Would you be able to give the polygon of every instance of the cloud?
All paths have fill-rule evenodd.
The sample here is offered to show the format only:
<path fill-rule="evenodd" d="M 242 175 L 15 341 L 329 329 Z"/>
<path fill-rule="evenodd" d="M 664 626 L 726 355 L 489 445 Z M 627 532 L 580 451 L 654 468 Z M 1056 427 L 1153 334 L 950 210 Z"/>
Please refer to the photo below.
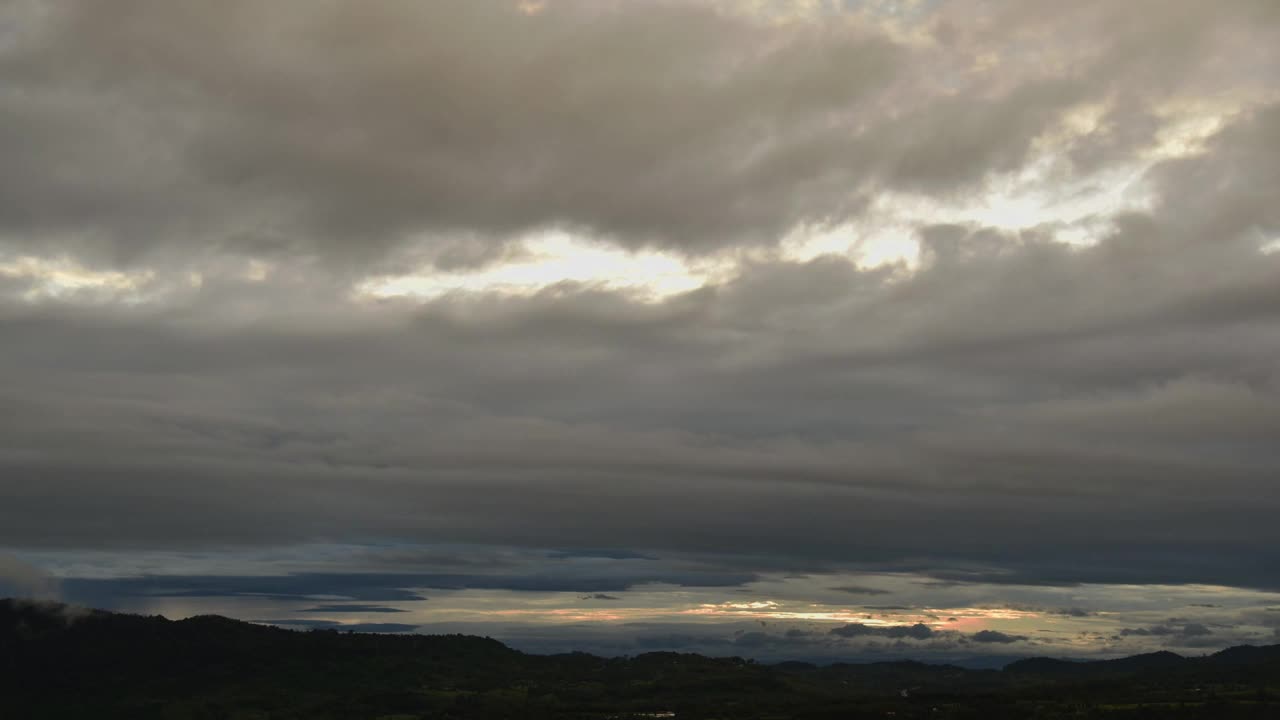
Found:
<path fill-rule="evenodd" d="M 1015 603 L 1007 603 L 1000 607 L 1014 610 L 1077 618 L 1089 617 L 1094 615 L 1093 611 L 1078 607 L 1068 607 L 1048 608 L 1036 605 Z"/>
<path fill-rule="evenodd" d="M 751 575 L 719 573 L 697 573 L 674 571 L 667 574 L 633 576 L 617 575 L 582 576 L 569 573 L 535 573 L 516 575 L 409 573 L 302 573 L 287 575 L 232 576 L 228 575 L 170 575 L 144 577 L 100 578 L 73 578 L 64 582 L 67 597 L 89 604 L 119 597 L 224 598 L 252 596 L 280 599 L 295 599 L 340 597 L 354 601 L 391 602 L 425 600 L 419 589 L 457 590 L 470 589 L 496 589 L 520 592 L 569 592 L 626 590 L 638 584 L 663 583 L 686 586 L 731 587 L 743 584 L 753 579 Z"/>
<path fill-rule="evenodd" d="M 836 224 L 856 217 L 884 187 L 944 195 L 974 190 L 994 173 L 1020 170 L 1073 107 L 1104 105 L 1096 130 L 1060 143 L 1084 167 L 1127 158 L 1161 129 L 1150 106 L 1222 82 L 1222 67 L 1191 61 L 1215 53 L 1249 63 L 1237 40 L 1266 41 L 1256 2 L 1204 5 L 1194 2 L 1084 3 L 1078 11 L 976 12 L 967 1 L 940 10 L 936 23 L 962 29 L 943 44 L 902 38 L 876 17 L 852 13 L 840 22 L 778 22 L 734 10 L 743 3 L 667 2 L 640 5 L 562 0 L 535 14 L 519 13 L 513 3 L 286 2 L 267 8 L 243 0 L 215 7 L 145 0 L 116 4 L 107 23 L 100 7 L 64 0 L 9 10 L 13 39 L 7 43 L 5 121 L 0 130 L 6 159 L 4 219 L 10 234 L 44 248 L 55 244 L 115 265 L 163 258 L 185 264 L 226 254 L 271 258 L 320 258 L 327 266 L 424 261 L 445 267 L 487 264 L 504 257 L 519 233 L 559 225 L 630 246 L 649 244 L 700 252 L 738 244 L 772 244 L 798 224 Z M 1058 62 L 1021 64 L 1010 61 L 1031 40 Z M 1158 28 L 1149 27 L 1152 7 L 1163 10 Z"/>
<path fill-rule="evenodd" d="M 858 622 L 830 629 L 829 634 L 845 638 L 872 637 L 880 637 L 894 639 L 928 640 L 933 639 L 940 641 L 943 647 L 953 647 L 948 641 L 962 636 L 952 631 L 938 631 L 925 624 L 885 626 L 869 626 Z M 1028 640 L 1028 636 L 1009 634 L 994 630 L 983 630 L 964 637 L 974 642 L 982 644 L 1007 644 Z"/>
<path fill-rule="evenodd" d="M 870 626 L 859 623 L 851 623 L 829 630 L 830 634 L 846 638 L 871 636 L 898 639 L 908 638 L 922 640 L 935 636 L 935 631 L 927 625 L 919 623 L 913 625 L 881 626 Z"/>
<path fill-rule="evenodd" d="M 1028 640 L 1027 636 L 1023 635 L 1014 635 L 992 630 L 983 630 L 968 636 L 972 641 L 987 644 L 1008 644 Z"/>
<path fill-rule="evenodd" d="M 514 4 L 447 1 L 418 6 L 388 1 L 326 5 L 292 2 L 268 9 L 244 1 L 220 7 L 131 0 L 117 8 L 108 27 L 97 10 L 79 3 L 51 1 L 37 17 L 24 18 L 5 81 L 34 94 L 30 102 L 12 100 L 0 136 L 8 152 L 12 190 L 4 214 L 13 229 L 40 235 L 83 232 L 97 222 L 116 260 L 161 251 L 180 234 L 207 252 L 244 251 L 265 255 L 319 252 L 332 258 L 373 260 L 418 234 L 438 237 L 424 255 L 440 265 L 485 263 L 500 255 L 501 238 L 531 228 L 568 224 L 625 242 L 700 247 L 846 211 L 852 202 L 840 181 L 856 179 L 856 155 L 834 176 L 810 154 L 815 135 L 832 143 L 854 125 L 833 119 L 880 93 L 893 76 L 901 52 L 888 37 L 859 29 L 784 29 L 694 2 L 653 4 L 561 2 L 536 15 L 517 12 Z M 63 159 L 82 168 L 111 167 L 120 185 L 105 171 L 64 179 L 22 141 L 59 148 Z M 130 108 L 118 118 L 77 119 L 74 112 L 107 104 Z"/>
<path fill-rule="evenodd" d="M 37 567 L 21 560 L 13 555 L 0 552 L 0 597 L 22 598 L 31 600 L 50 601 L 59 599 L 60 595 L 58 580 Z"/>
<path fill-rule="evenodd" d="M 418 629 L 419 625 L 400 623 L 343 623 L 331 621 L 307 619 L 280 619 L 276 620 L 263 620 L 253 621 L 261 624 L 276 625 L 292 628 L 300 628 L 314 630 L 334 630 L 350 632 L 371 633 L 410 633 Z"/>
<path fill-rule="evenodd" d="M 378 605 L 356 604 L 331 604 L 327 605 L 320 605 L 302 610 L 302 612 L 315 613 L 402 613 L 407 611 L 400 608 Z"/>
<path fill-rule="evenodd" d="M 1201 623 L 1186 623 L 1180 626 L 1168 624 L 1158 624 L 1145 627 L 1133 628 L 1122 628 L 1119 632 L 1120 637 L 1137 636 L 1173 637 L 1179 639 L 1184 639 L 1213 635 L 1213 630 Z"/>
<path fill-rule="evenodd" d="M 249 548 L 365 538 L 541 549 L 600 565 L 560 576 L 471 566 L 385 573 L 213 574 L 68 580 L 70 598 L 337 594 L 365 604 L 416 600 L 419 588 L 615 593 L 648 584 L 738 588 L 770 570 L 910 572 L 935 578 L 934 593 L 981 584 L 1052 587 L 1099 583 L 1276 587 L 1275 427 L 1280 406 L 1280 254 L 1262 250 L 1279 236 L 1274 2 L 1016 3 L 977 11 L 970 1 L 944 3 L 918 28 L 857 12 L 836 22 L 786 21 L 698 3 L 557 2 L 532 17 L 501 3 L 207 3 L 127 0 L 103 7 L 57 0 L 4 6 L 0 49 L 0 379 L 0 545 L 15 548 Z M 553 229 L 611 250 L 655 247 L 707 271 L 705 287 L 656 299 L 585 283 L 549 283 L 532 293 L 451 293 L 422 300 L 369 298 L 358 289 L 379 276 L 500 264 L 529 255 L 528 235 Z M 789 254 L 795 237 L 826 231 L 860 246 L 878 228 L 905 258 L 876 267 L 851 253 Z M 604 570 L 642 558 L 677 558 L 669 566 Z"/>
<path fill-rule="evenodd" d="M 829 588 L 831 590 L 854 595 L 880 595 L 891 594 L 891 592 L 886 590 L 870 587 L 855 585 L 846 585 Z"/>
<path fill-rule="evenodd" d="M 1054 610 L 1054 614 L 1058 614 L 1076 618 L 1092 616 L 1094 613 L 1088 610 L 1077 607 L 1070 607 L 1066 608 L 1061 608 Z"/>

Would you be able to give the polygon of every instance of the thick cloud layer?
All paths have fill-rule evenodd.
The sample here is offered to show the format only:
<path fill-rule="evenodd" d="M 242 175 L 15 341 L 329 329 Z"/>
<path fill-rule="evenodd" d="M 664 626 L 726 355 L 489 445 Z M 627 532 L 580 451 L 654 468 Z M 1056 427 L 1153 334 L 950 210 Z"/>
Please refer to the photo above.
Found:
<path fill-rule="evenodd" d="M 1267 0 L 1060 4 L 951 2 L 890 33 L 874 7 L 806 20 L 752 17 L 734 3 L 680 2 L 634 3 L 559 0 L 524 9 L 505 1 L 278 3 L 129 0 L 105 5 L 68 0 L 31 0 L 10 4 L 3 43 L 3 186 L 0 225 L 16 242 L 68 247 L 99 263 L 198 262 L 226 253 L 275 258 L 309 257 L 342 266 L 421 258 L 445 266 L 493 261 L 518 231 L 561 225 L 630 245 L 652 243 L 689 250 L 771 242 L 796 225 L 846 222 L 882 189 L 903 188 L 945 195 L 970 192 L 993 172 L 1018 170 L 1065 112 L 1089 104 L 1106 104 L 1095 131 L 1064 146 L 1065 172 L 1123 160 L 1154 138 L 1165 103 L 1205 99 L 1266 81 L 1276 14 Z"/>
<path fill-rule="evenodd" d="M 18 548 L 247 546 L 371 538 L 552 548 L 602 548 L 715 558 L 726 586 L 767 570 L 892 569 L 985 583 L 1204 583 L 1277 588 L 1280 403 L 1280 115 L 1274 2 L 910 3 L 782 13 L 730 3 L 223 2 L 27 0 L 0 14 L 0 301 L 0 545 Z M 719 268 L 700 289 L 656 299 L 599 285 L 550 282 L 533 294 L 485 292 L 377 299 L 360 290 L 370 277 L 501 264 L 529 254 L 528 235 L 551 228 L 603 247 L 648 248 Z M 904 225 L 905 257 L 875 266 L 847 254 L 787 255 L 795 236 L 879 218 L 888 206 Z M 984 222 L 927 208 L 988 208 L 1009 182 L 1071 207 L 1070 187 L 1094 203 L 1069 221 Z M 660 574 L 555 587 L 605 595 L 641 582 L 685 582 Z M 1007 645 L 1022 637 L 991 631 L 972 642 Z M 461 572 L 430 582 L 482 587 Z"/>

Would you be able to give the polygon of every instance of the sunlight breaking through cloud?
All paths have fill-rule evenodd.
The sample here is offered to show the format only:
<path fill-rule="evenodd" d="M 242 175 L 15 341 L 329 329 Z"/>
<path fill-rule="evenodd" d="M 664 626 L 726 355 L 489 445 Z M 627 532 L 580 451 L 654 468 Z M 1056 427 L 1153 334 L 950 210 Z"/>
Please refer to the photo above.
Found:
<path fill-rule="evenodd" d="M 86 291 L 98 291 L 121 296 L 127 299 L 140 299 L 142 290 L 156 278 L 156 272 L 148 270 L 132 272 L 91 269 L 67 257 L 44 258 L 30 255 L 0 258 L 0 278 L 24 283 L 27 287 L 20 293 L 24 300 L 33 302 L 45 299 L 62 299 Z"/>
<path fill-rule="evenodd" d="M 370 279 L 359 286 L 357 293 L 374 297 L 409 296 L 428 299 L 456 292 L 471 293 L 490 292 L 513 295 L 527 295 L 564 283 L 614 290 L 635 292 L 639 297 L 656 300 L 701 287 L 721 269 L 713 263 L 695 263 L 658 251 L 629 251 L 579 239 L 567 233 L 555 232 L 532 237 L 523 243 L 524 252 L 517 258 L 475 270 L 445 271 L 424 270 L 411 274 Z"/>

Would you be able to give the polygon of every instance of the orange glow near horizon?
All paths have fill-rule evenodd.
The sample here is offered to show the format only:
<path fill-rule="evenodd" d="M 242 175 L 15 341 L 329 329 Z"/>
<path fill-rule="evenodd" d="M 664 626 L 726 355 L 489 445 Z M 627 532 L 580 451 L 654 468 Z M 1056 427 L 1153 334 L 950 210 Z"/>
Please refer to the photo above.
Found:
<path fill-rule="evenodd" d="M 604 609 L 587 609 L 570 607 L 512 608 L 467 611 L 461 614 L 475 618 L 515 618 L 552 623 L 610 623 L 686 619 L 707 619 L 791 622 L 813 622 L 837 624 L 856 623 L 879 627 L 906 626 L 924 624 L 936 629 L 963 630 L 980 629 L 992 620 L 1011 621 L 1043 617 L 1044 613 L 1000 608 L 916 608 L 909 611 L 882 612 L 872 608 L 831 607 L 811 604 L 802 609 L 790 609 L 778 601 L 765 601 L 705 603 L 682 608 L 625 607 Z"/>

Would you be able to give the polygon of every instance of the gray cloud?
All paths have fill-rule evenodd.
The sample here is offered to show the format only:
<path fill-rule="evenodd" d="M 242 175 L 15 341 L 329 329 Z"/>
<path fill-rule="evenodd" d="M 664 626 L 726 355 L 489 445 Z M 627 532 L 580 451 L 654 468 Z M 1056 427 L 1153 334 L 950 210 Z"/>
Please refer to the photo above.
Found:
<path fill-rule="evenodd" d="M 1034 605 L 1023 604 L 1007 603 L 1001 607 L 1009 609 L 1050 614 L 1076 618 L 1089 617 L 1095 614 L 1089 610 L 1082 608 L 1073 606 L 1071 607 L 1047 608 Z"/>
<path fill-rule="evenodd" d="M 1214 631 L 1203 623 L 1189 622 L 1178 625 L 1173 624 L 1177 619 L 1170 619 L 1170 622 L 1143 627 L 1133 628 L 1123 628 L 1118 632 L 1119 637 L 1155 637 L 1168 638 L 1171 643 L 1182 644 L 1195 644 L 1196 639 L 1213 635 Z"/>
<path fill-rule="evenodd" d="M 519 256 L 518 235 L 554 225 L 628 247 L 659 245 L 694 255 L 773 245 L 795 227 L 856 220 L 889 191 L 962 203 L 1002 171 L 1024 172 L 1037 147 L 1061 142 L 1048 185 L 1131 163 L 1170 131 L 1160 113 L 1224 87 L 1246 95 L 1273 82 L 1274 2 L 1016 3 L 978 14 L 964 1 L 942 7 L 946 43 L 892 36 L 862 17 L 823 31 L 811 24 L 764 23 L 697 4 L 556 3 L 529 17 L 499 3 L 203 3 L 130 0 L 110 7 L 58 1 L 11 4 L 0 45 L 0 264 L 22 254 L 153 273 L 153 301 L 87 289 L 31 300 L 35 279 L 0 271 L 0 545 L 11 547 L 235 547 L 368 537 L 550 548 L 603 562 L 664 554 L 715 559 L 711 569 L 557 578 L 407 571 L 423 584 L 362 586 L 347 595 L 370 603 L 406 599 L 404 587 L 483 587 L 611 593 L 645 582 L 743 584 L 761 569 L 899 568 L 962 584 L 1201 583 L 1276 587 L 1276 433 L 1280 426 L 1280 254 L 1259 248 L 1280 233 L 1276 148 L 1280 107 L 1248 102 L 1192 153 L 1160 161 L 1133 182 L 1151 187 L 1149 203 L 1091 218 L 1091 246 L 1061 243 L 1051 224 L 1017 230 L 915 217 L 904 231 L 922 243 L 919 267 L 863 267 L 844 257 L 747 259 L 740 273 L 659 302 L 570 282 L 525 298 L 491 294 L 377 302 L 351 294 L 362 279 L 422 262 L 456 268 Z M 260 579 L 186 590 L 307 594 L 305 579 Z M 1066 113 L 1101 106 L 1096 129 L 1055 141 Z M 154 579 L 115 580 L 71 586 L 86 598 L 137 590 Z M 249 257 L 277 265 L 267 283 L 243 277 Z M 1043 47 L 1044 63 L 1020 55 Z"/>
<path fill-rule="evenodd" d="M 286 600 L 339 597 L 355 601 L 391 602 L 425 600 L 417 590 L 423 588 L 439 590 L 494 589 L 521 592 L 579 592 L 595 590 L 621 591 L 639 584 L 660 583 L 691 587 L 732 587 L 752 581 L 753 575 L 718 572 L 693 572 L 674 569 L 664 573 L 635 575 L 612 573 L 585 575 L 542 568 L 519 574 L 467 574 L 338 572 L 243 576 L 223 575 L 184 575 L 168 574 L 160 576 L 102 578 L 71 577 L 63 582 L 65 596 L 72 601 L 102 607 L 120 598 L 138 597 L 205 598 L 254 596 Z M 385 612 L 394 610 L 368 610 L 369 605 L 357 605 L 353 612 Z M 316 611 L 341 612 L 341 606 L 326 605 Z"/>
<path fill-rule="evenodd" d="M 294 629 L 327 630 L 334 630 L 367 633 L 408 633 L 413 632 L 419 627 L 413 624 L 397 623 L 342 623 L 331 621 L 308 619 L 277 619 L 275 620 L 262 620 L 254 621 L 261 624 L 278 625 Z"/>
<path fill-rule="evenodd" d="M 374 613 L 378 614 L 391 613 L 402 613 L 407 611 L 402 609 L 387 606 L 360 604 L 330 604 L 328 605 L 321 605 L 305 609 L 301 612 L 316 613 Z"/>
<path fill-rule="evenodd" d="M 39 568 L 10 554 L 0 552 L 0 597 L 11 597 L 42 601 L 58 600 L 60 594 L 58 580 Z"/>
<path fill-rule="evenodd" d="M 7 159 L 0 219 L 11 234 L 46 249 L 55 244 L 108 264 L 159 260 L 202 264 L 226 254 L 375 266 L 423 261 L 443 266 L 485 264 L 517 250 L 509 241 L 524 230 L 564 225 L 628 245 L 655 244 L 696 251 L 744 243 L 770 244 L 798 223 L 835 223 L 856 216 L 878 188 L 890 187 L 944 194 L 969 191 L 993 172 L 1017 170 L 1063 111 L 1090 102 L 1113 105 L 1098 131 L 1069 148 L 1077 162 L 1098 164 L 1126 157 L 1158 131 L 1150 105 L 1183 92 L 1221 86 L 1223 68 L 1192 61 L 1214 53 L 1240 57 L 1239 40 L 1267 43 L 1264 3 L 1242 0 L 1206 6 L 1196 2 L 1083 3 L 1080 10 L 998 11 L 974 20 L 966 2 L 941 9 L 951 42 L 908 45 L 859 15 L 827 25 L 761 22 L 704 2 L 606 3 L 561 0 L 534 14 L 515 12 L 515 2 L 351 3 L 204 3 L 129 0 L 105 9 L 68 0 L 43 0 L 11 8 L 0 141 Z M 1021 44 L 1050 35 L 1060 63 L 1017 63 Z M 973 68 L 974 56 L 998 57 L 990 68 Z"/>
<path fill-rule="evenodd" d="M 0 137 L 13 160 L 4 215 L 14 228 L 35 234 L 82 230 L 105 220 L 115 260 L 160 250 L 177 233 L 210 252 L 242 250 L 264 255 L 317 252 L 353 259 L 389 251 L 411 233 L 445 233 L 425 255 L 441 265 L 484 263 L 500 253 L 489 239 L 536 227 L 570 224 L 629 242 L 655 242 L 694 247 L 722 243 L 748 232 L 784 231 L 788 222 L 846 212 L 853 166 L 835 173 L 796 156 L 815 134 L 833 139 L 850 125 L 831 121 L 880 91 L 893 75 L 901 51 L 885 37 L 855 29 L 790 33 L 694 3 L 655 4 L 557 2 L 538 15 L 515 12 L 515 3 L 344 3 L 322 7 L 300 1 L 265 9 L 249 2 L 221 6 L 132 0 L 114 8 L 109 19 L 89 5 L 51 0 L 21 25 L 5 80 L 34 96 L 29 102 L 12 101 Z M 56 146 L 64 163 L 103 171 L 66 179 L 38 148 Z M 76 117 L 76 111 L 106 105 L 122 109 L 115 117 Z"/>
<path fill-rule="evenodd" d="M 1028 639 L 1025 635 L 1014 635 L 992 630 L 983 630 L 968 636 L 973 642 L 992 644 L 1008 644 L 1020 641 L 1024 641 Z"/>
<path fill-rule="evenodd" d="M 935 631 L 927 625 L 923 624 L 891 626 L 870 626 L 859 623 L 853 623 L 831 629 L 830 634 L 846 638 L 874 636 L 895 639 L 909 638 L 919 640 L 927 639 L 935 635 Z"/>
<path fill-rule="evenodd" d="M 880 595 L 891 594 L 891 592 L 886 590 L 866 586 L 854 585 L 845 585 L 829 588 L 831 590 L 854 595 Z"/>

